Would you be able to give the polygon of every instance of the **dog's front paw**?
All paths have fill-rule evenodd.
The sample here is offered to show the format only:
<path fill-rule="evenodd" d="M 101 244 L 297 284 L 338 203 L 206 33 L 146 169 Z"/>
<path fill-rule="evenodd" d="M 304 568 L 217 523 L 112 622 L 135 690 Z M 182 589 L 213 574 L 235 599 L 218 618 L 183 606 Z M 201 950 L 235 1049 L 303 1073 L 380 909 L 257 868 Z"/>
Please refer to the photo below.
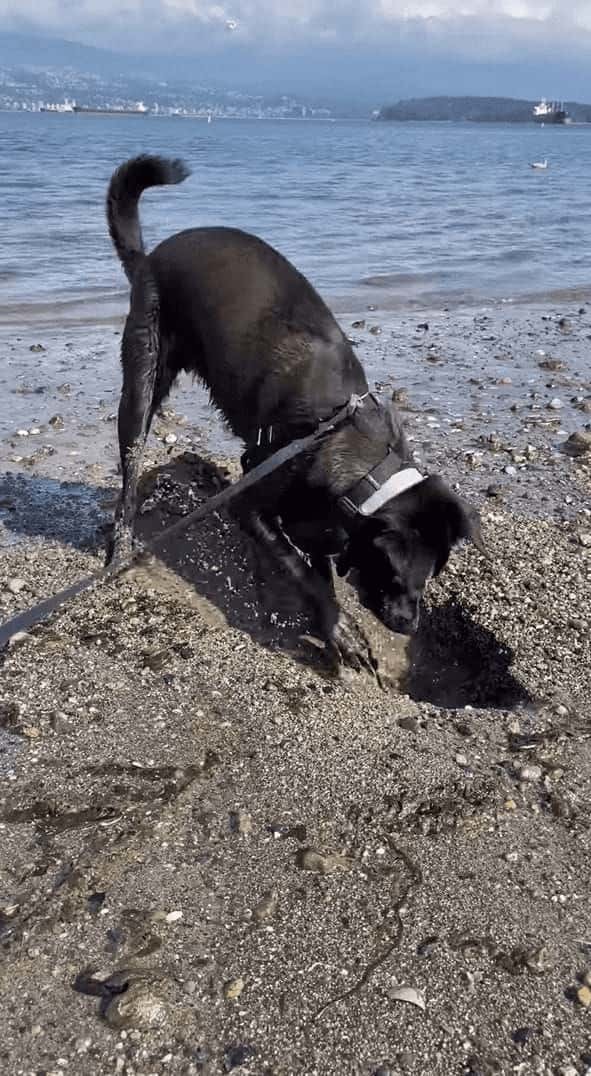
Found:
<path fill-rule="evenodd" d="M 346 665 L 357 671 L 369 672 L 372 676 L 376 675 L 377 665 L 368 639 L 363 631 L 354 619 L 341 611 L 337 621 L 331 632 L 329 640 L 329 648 L 337 659 L 339 664 Z"/>

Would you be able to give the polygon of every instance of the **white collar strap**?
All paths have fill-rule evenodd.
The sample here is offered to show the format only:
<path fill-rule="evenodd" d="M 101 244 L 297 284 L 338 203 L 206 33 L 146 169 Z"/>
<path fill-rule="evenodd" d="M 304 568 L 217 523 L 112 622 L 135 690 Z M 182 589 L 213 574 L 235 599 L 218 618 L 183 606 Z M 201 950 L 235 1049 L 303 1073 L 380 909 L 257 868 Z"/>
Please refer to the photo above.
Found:
<path fill-rule="evenodd" d="M 358 511 L 362 516 L 370 516 L 389 502 L 406 491 L 423 482 L 425 478 L 416 468 L 405 468 L 391 476 L 360 505 Z"/>

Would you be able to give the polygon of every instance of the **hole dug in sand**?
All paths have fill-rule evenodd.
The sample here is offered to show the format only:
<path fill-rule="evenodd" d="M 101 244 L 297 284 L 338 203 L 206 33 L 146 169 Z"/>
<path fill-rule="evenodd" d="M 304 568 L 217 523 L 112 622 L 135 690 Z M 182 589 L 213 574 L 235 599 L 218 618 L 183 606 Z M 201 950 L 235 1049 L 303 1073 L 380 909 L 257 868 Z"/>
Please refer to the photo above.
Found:
<path fill-rule="evenodd" d="M 509 709 L 520 703 L 531 701 L 528 693 L 510 671 L 513 655 L 511 649 L 500 642 L 493 633 L 473 620 L 461 606 L 451 603 L 423 610 L 419 630 L 409 644 L 409 667 L 403 687 L 413 699 L 452 709 L 470 705 L 480 708 Z"/>

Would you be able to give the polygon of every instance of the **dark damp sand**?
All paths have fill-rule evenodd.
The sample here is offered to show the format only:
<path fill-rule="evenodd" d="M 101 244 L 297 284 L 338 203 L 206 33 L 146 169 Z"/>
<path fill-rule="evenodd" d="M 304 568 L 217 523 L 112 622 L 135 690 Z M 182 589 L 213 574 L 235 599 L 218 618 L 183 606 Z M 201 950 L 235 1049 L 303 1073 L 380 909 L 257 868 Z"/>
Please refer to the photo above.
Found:
<path fill-rule="evenodd" d="M 591 316 L 575 308 L 518 307 L 341 316 L 372 379 L 385 394 L 405 387 L 408 428 L 427 469 L 439 469 L 481 508 L 492 565 L 466 547 L 432 586 L 402 693 L 352 674 L 336 680 L 317 647 L 300 637 L 311 627 L 277 578 L 258 594 L 248 548 L 226 515 L 211 520 L 117 583 L 80 599 L 4 655 L 0 677 L 0 939 L 3 943 L 1 1068 L 9 1073 L 207 1073 L 376 1073 L 583 1073 L 591 1067 L 589 1017 L 581 976 L 591 971 L 590 742 L 591 466 L 560 451 L 566 436 L 590 422 L 588 350 Z M 3 619 L 101 565 L 99 528 L 108 517 L 117 486 L 115 432 L 118 378 L 115 328 L 84 326 L 3 335 L 0 514 L 3 522 L 0 603 Z M 195 385 L 176 392 L 148 447 L 142 532 L 148 537 L 236 474 L 237 449 Z M 424 992 L 425 1010 L 396 998 L 397 984 Z M 91 975 L 110 983 L 98 998 Z"/>

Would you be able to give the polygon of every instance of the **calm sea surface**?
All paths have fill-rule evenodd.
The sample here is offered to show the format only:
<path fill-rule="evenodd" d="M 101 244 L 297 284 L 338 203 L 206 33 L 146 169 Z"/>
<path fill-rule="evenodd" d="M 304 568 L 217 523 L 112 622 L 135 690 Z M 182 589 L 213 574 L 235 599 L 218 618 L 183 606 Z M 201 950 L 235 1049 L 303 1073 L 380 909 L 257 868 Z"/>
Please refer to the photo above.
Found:
<path fill-rule="evenodd" d="M 305 272 L 326 297 L 337 304 L 372 303 L 391 307 L 409 301 L 514 298 L 591 285 L 591 127 L 554 128 L 529 126 L 337 122 L 200 121 L 159 118 L 0 114 L 0 309 L 28 304 L 88 303 L 104 310 L 120 303 L 126 285 L 107 236 L 103 208 L 106 186 L 113 168 L 128 156 L 147 151 L 185 157 L 194 173 L 181 187 L 153 190 L 143 197 L 142 218 L 148 247 L 176 230 L 195 225 L 220 224 L 245 228 L 275 245 Z M 530 162 L 548 158 L 546 172 L 532 171 Z"/>

